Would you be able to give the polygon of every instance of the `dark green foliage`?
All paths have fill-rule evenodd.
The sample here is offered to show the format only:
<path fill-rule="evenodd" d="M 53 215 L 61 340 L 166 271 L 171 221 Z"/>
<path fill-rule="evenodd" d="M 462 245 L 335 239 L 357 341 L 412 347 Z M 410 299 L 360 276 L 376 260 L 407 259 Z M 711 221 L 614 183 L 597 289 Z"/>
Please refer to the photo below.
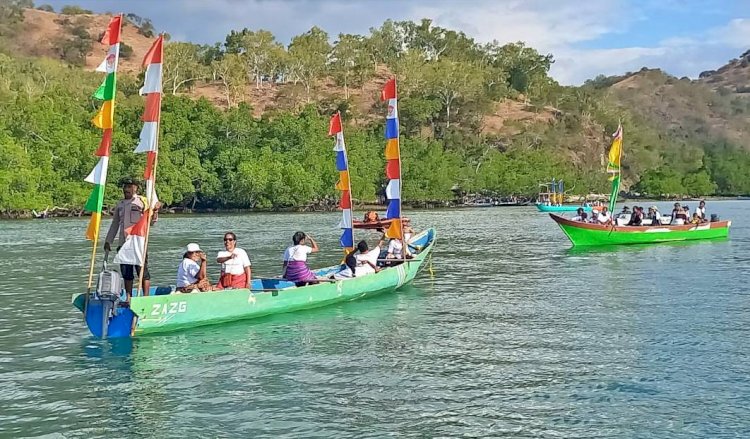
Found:
<path fill-rule="evenodd" d="M 119 56 L 123 59 L 128 59 L 132 57 L 133 53 L 133 48 L 127 44 L 121 41 L 120 45 Z"/>
<path fill-rule="evenodd" d="M 85 9 L 75 5 L 66 5 L 61 8 L 61 15 L 74 15 L 93 14 L 93 11 Z"/>
<path fill-rule="evenodd" d="M 384 191 L 384 105 L 379 101 L 367 109 L 373 90 L 368 78 L 395 74 L 399 79 L 399 109 L 403 166 L 403 198 L 407 202 L 452 200 L 455 188 L 474 193 L 536 195 L 539 181 L 564 178 L 571 194 L 607 193 L 609 186 L 601 163 L 619 121 L 626 128 L 623 162 L 624 186 L 651 195 L 750 194 L 750 154 L 741 148 L 750 100 L 728 90 L 716 92 L 650 69 L 636 74 L 646 83 L 638 92 L 612 86 L 630 77 L 597 77 L 581 87 L 562 87 L 547 75 L 554 59 L 520 43 L 480 45 L 462 33 L 434 26 L 429 19 L 417 23 L 388 21 L 367 36 L 341 34 L 332 47 L 327 33 L 316 27 L 293 38 L 286 49 L 268 31 L 243 29 L 229 34 L 223 47 L 170 42 L 165 48 L 164 96 L 157 177 L 160 199 L 169 206 L 282 208 L 332 204 L 336 197 L 333 140 L 327 136 L 329 116 L 337 110 L 343 112 L 354 199 L 363 202 L 377 201 Z M 80 208 L 92 187 L 83 181 L 97 160 L 92 155 L 102 134 L 89 122 L 97 109 L 90 96 L 101 82 L 102 75 L 80 71 L 50 60 L 16 59 L 0 55 L 0 184 L 0 211 L 39 208 L 54 205 Z M 143 78 L 119 74 L 116 121 L 105 203 L 112 205 L 120 195 L 115 183 L 122 177 L 142 174 L 146 156 L 132 153 L 142 126 L 143 98 L 137 94 Z M 72 64 L 82 64 L 92 44 L 85 17 L 65 17 L 60 22 L 66 31 L 57 48 L 61 58 Z M 245 89 L 263 90 L 280 85 L 276 101 L 288 100 L 287 110 L 271 110 L 256 118 Z M 223 112 L 206 99 L 193 99 L 183 94 L 207 81 L 220 86 L 226 104 Z M 15 26 L 22 24 L 21 0 L 0 5 L 0 12 Z M 127 20 L 145 35 L 154 35 L 151 21 L 130 13 Z M 132 47 L 121 44 L 122 59 L 132 56 Z M 332 83 L 343 87 L 330 92 Z M 725 137 L 720 129 L 734 130 Z"/>

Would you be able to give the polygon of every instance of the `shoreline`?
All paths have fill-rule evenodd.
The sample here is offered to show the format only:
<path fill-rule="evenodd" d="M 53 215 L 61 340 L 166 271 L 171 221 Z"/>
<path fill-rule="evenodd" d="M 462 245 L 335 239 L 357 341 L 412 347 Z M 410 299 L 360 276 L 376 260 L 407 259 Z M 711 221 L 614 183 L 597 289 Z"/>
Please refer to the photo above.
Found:
<path fill-rule="evenodd" d="M 182 215 L 231 214 L 265 213 L 269 214 L 280 213 L 314 213 L 337 212 L 339 208 L 308 208 L 291 207 L 278 209 L 239 208 L 201 209 L 181 209 L 169 208 L 160 210 L 158 215 Z M 90 213 L 60 209 L 59 215 L 54 212 L 45 217 L 36 217 L 29 211 L 13 211 L 0 213 L 0 220 L 16 220 L 78 218 L 90 218 Z M 748 201 L 750 197 L 733 196 L 713 196 L 711 197 L 671 198 L 658 199 L 652 198 L 634 198 L 618 199 L 619 203 L 682 202 L 698 202 L 703 199 L 708 202 L 717 201 Z M 476 208 L 504 208 L 533 207 L 534 203 L 523 205 L 478 206 L 454 203 L 449 204 L 433 202 L 426 202 L 405 206 L 406 210 L 442 210 Z M 364 204 L 356 206 L 356 210 L 363 213 L 372 210 L 379 211 L 385 209 L 385 205 L 373 204 Z M 108 212 L 102 212 L 102 217 L 105 218 L 113 216 Z M 578 203 L 565 203 L 569 205 Z"/>

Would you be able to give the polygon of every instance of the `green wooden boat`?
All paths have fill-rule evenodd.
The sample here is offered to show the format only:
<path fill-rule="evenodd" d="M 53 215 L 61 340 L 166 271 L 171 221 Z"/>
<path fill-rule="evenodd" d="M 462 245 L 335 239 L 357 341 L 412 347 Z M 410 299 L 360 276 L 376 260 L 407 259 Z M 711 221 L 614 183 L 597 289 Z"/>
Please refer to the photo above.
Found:
<path fill-rule="evenodd" d="M 93 294 L 87 298 L 87 293 L 75 294 L 72 299 L 73 305 L 84 313 L 87 325 L 94 336 L 112 338 L 164 332 L 199 326 L 252 318 L 325 306 L 344 301 L 359 299 L 395 290 L 412 281 L 428 260 L 434 247 L 436 236 L 435 229 L 429 229 L 414 237 L 410 243 L 414 257 L 397 266 L 386 268 L 377 273 L 345 280 L 332 281 L 304 287 L 295 287 L 294 284 L 283 279 L 253 279 L 251 289 L 240 289 L 201 293 L 171 294 L 169 288 L 152 288 L 152 295 L 131 298 L 130 309 L 120 306 L 119 301 Z M 333 266 L 314 271 L 319 276 L 327 276 L 339 270 L 340 266 Z"/>
<path fill-rule="evenodd" d="M 550 217 L 558 224 L 574 246 L 587 246 L 633 244 L 642 244 L 677 241 L 714 239 L 727 238 L 731 221 L 719 221 L 693 225 L 626 226 L 615 226 L 575 221 L 550 213 Z"/>

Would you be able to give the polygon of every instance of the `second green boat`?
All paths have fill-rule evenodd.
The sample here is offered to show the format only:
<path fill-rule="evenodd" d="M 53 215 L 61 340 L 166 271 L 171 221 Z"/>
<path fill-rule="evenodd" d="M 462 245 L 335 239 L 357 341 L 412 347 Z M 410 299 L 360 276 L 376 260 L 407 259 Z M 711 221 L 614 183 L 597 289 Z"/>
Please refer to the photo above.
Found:
<path fill-rule="evenodd" d="M 576 221 L 554 214 L 550 214 L 551 218 L 558 224 L 574 246 L 614 245 L 627 244 L 640 244 L 679 241 L 727 238 L 732 221 L 718 221 L 692 225 L 628 226 L 618 226 L 606 225 Z"/>

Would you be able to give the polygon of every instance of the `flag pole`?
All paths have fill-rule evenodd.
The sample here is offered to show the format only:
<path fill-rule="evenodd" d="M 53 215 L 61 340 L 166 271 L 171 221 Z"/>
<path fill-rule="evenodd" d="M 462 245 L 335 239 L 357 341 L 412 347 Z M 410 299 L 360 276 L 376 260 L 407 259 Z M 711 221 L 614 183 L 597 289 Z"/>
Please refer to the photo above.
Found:
<path fill-rule="evenodd" d="M 95 264 L 95 259 L 97 251 L 98 241 L 99 228 L 97 228 L 97 234 L 93 241 L 89 272 L 87 290 L 87 296 L 91 291 L 93 280 L 93 276 Z"/>
<path fill-rule="evenodd" d="M 100 205 L 99 208 L 99 212 L 91 213 L 98 215 L 98 220 L 96 226 L 96 231 L 93 237 L 93 242 L 88 279 L 87 285 L 86 306 L 88 302 L 88 298 L 92 288 L 94 271 L 99 237 L 101 228 L 102 205 Z M 122 26 L 122 21 L 124 13 L 118 14 L 120 19 L 118 31 L 117 45 L 113 73 L 116 79 L 118 63 L 119 65 L 120 37 Z M 113 89 L 112 102 L 112 115 L 114 119 L 114 106 L 116 87 Z M 106 182 L 102 190 L 102 203 L 103 205 L 103 195 L 106 188 Z M 109 149 L 106 155 L 109 156 Z M 106 129 L 104 135 L 106 138 Z M 114 126 L 110 128 L 113 130 Z M 109 26 L 107 30 L 109 32 Z"/>
<path fill-rule="evenodd" d="M 337 110 L 338 119 L 341 126 L 341 133 L 343 146 L 343 150 L 344 156 L 346 163 L 347 181 L 348 185 L 346 189 L 348 191 L 349 201 L 349 210 L 351 221 L 353 221 L 353 204 L 351 186 L 351 171 L 348 159 L 348 153 L 345 142 L 344 137 L 343 121 L 340 110 Z M 354 248 L 353 226 L 352 224 L 352 248 Z M 345 248 L 344 250 L 345 256 L 348 252 L 348 248 Z"/>
<path fill-rule="evenodd" d="M 144 241 L 144 260 L 139 275 L 139 281 L 137 289 L 137 295 L 140 295 L 143 282 L 143 277 L 147 261 L 147 254 L 150 231 L 150 227 L 153 215 L 153 209 L 159 207 L 156 203 L 152 208 L 151 204 L 155 197 L 155 189 L 156 173 L 158 161 L 158 149 L 160 133 L 161 115 L 161 99 L 160 97 L 156 131 L 156 142 L 154 154 L 154 160 L 152 172 L 149 178 L 152 182 L 147 198 L 148 208 L 147 213 L 148 219 L 146 223 L 146 235 Z M 163 69 L 160 69 L 159 74 L 160 94 L 162 94 L 161 87 L 163 79 Z M 163 56 L 164 48 L 162 40 L 160 47 L 160 59 L 163 64 L 164 58 Z M 163 40 L 164 35 L 162 32 L 159 37 Z M 144 295 L 150 293 L 144 291 Z"/>
<path fill-rule="evenodd" d="M 403 214 L 402 207 L 403 189 L 402 168 L 402 164 L 400 148 L 400 126 L 400 119 L 397 115 L 397 134 L 398 132 L 397 140 L 398 146 L 399 178 L 399 223 L 399 230 L 402 246 L 402 252 L 404 256 L 408 251 L 406 241 L 404 237 L 403 226 Z M 398 82 L 394 79 L 394 85 L 395 95 L 398 105 Z"/>

